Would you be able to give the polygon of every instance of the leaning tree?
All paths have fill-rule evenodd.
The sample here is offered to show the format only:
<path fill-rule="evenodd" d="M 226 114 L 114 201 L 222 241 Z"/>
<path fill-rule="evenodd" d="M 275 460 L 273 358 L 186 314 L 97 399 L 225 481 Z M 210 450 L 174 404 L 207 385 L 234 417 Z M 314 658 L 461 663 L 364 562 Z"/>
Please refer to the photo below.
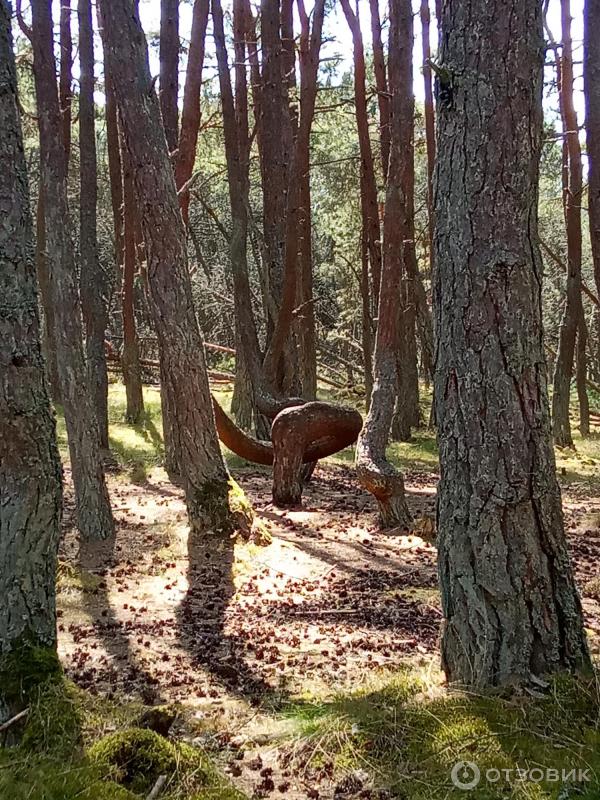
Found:
<path fill-rule="evenodd" d="M 41 352 L 37 289 L 33 256 L 33 230 L 17 93 L 17 83 L 11 33 L 11 12 L 7 0 L 0 0 L 0 207 L 2 214 L 0 235 L 0 596 L 0 723 L 18 712 L 29 700 L 22 694 L 29 689 L 35 672 L 30 657 L 24 657 L 23 648 L 33 648 L 40 665 L 55 670 L 58 665 L 55 654 L 56 640 L 55 586 L 61 507 L 61 477 L 55 430 L 44 374 L 44 364 Z M 31 673 L 28 680 L 23 680 L 22 667 L 26 663 Z"/>
<path fill-rule="evenodd" d="M 438 71 L 438 159 L 435 190 L 435 265 L 434 300 L 437 347 L 435 390 L 441 469 L 438 500 L 439 569 L 443 608 L 442 663 L 449 681 L 480 687 L 527 682 L 532 677 L 560 669 L 586 667 L 590 664 L 579 599 L 569 561 L 551 438 L 541 319 L 542 263 L 538 246 L 537 211 L 539 163 L 542 134 L 542 74 L 544 49 L 541 0 L 448 0 L 442 5 L 440 62 Z"/>
<path fill-rule="evenodd" d="M 149 297 L 158 339 L 161 367 L 162 391 L 166 393 L 174 449 L 180 461 L 178 467 L 184 484 L 190 526 L 197 530 L 230 530 L 234 519 L 229 510 L 229 478 L 220 450 L 214 421 L 204 354 L 204 347 L 193 304 L 187 257 L 185 229 L 178 202 L 174 173 L 170 159 L 158 101 L 149 68 L 147 44 L 137 11 L 128 0 L 104 0 L 100 6 L 107 65 L 112 79 L 122 125 L 127 156 L 131 160 L 146 249 Z"/>

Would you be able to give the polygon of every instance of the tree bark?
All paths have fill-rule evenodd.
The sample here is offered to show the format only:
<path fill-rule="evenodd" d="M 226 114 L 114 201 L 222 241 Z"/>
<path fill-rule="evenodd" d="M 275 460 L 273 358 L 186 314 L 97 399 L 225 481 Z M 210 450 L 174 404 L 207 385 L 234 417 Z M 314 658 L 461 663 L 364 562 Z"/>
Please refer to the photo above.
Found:
<path fill-rule="evenodd" d="M 383 46 L 380 13 L 378 0 L 369 0 L 370 10 L 374 72 L 378 98 L 380 146 L 383 178 L 385 183 L 388 171 L 390 147 L 390 100 L 388 90 L 384 52 Z"/>
<path fill-rule="evenodd" d="M 106 132 L 108 165 L 115 248 L 115 266 L 116 286 L 120 285 L 122 281 L 122 276 L 124 253 L 123 186 L 121 158 L 117 109 L 111 77 L 108 73 L 108 68 L 106 62 L 103 32 L 98 5 L 96 13 L 103 51 Z"/>
<path fill-rule="evenodd" d="M 410 201 L 406 194 L 406 189 L 411 172 L 413 113 L 412 82 L 412 46 L 413 38 L 412 13 L 409 0 L 391 0 L 388 73 L 391 108 L 390 120 L 391 146 L 385 205 L 382 285 L 386 289 L 380 293 L 374 360 L 374 385 L 368 414 L 357 444 L 356 457 L 357 476 L 361 485 L 374 495 L 379 507 L 381 527 L 386 528 L 409 525 L 410 515 L 406 502 L 402 476 L 386 458 L 386 448 L 391 425 L 397 386 L 396 378 L 400 295 L 407 250 L 405 243 L 407 236 L 406 222 Z"/>
<path fill-rule="evenodd" d="M 250 402 L 260 435 L 268 436 L 268 428 L 260 419 L 257 403 L 263 382 L 260 348 L 253 311 L 248 271 L 247 252 L 249 184 L 249 148 L 248 123 L 245 88 L 245 49 L 243 40 L 239 38 L 243 21 L 241 5 L 237 0 L 234 6 L 235 23 L 236 57 L 236 104 L 233 95 L 226 47 L 221 0 L 212 0 L 212 13 L 219 74 L 232 226 L 230 241 L 230 256 L 234 288 L 234 305 L 239 357 L 236 361 L 236 376 L 249 377 L 247 388 L 251 389 Z"/>
<path fill-rule="evenodd" d="M 159 45 L 160 77 L 160 106 L 165 134 L 170 154 L 177 149 L 178 137 L 178 92 L 179 78 L 178 74 L 179 62 L 179 0 L 161 0 L 160 32 Z"/>
<path fill-rule="evenodd" d="M 568 266 L 565 310 L 560 329 L 557 361 L 555 367 L 552 412 L 554 442 L 561 447 L 573 447 L 573 442 L 569 414 L 571 376 L 573 368 L 577 331 L 583 315 L 581 267 L 582 257 L 581 206 L 583 189 L 581 156 L 577 117 L 573 101 L 573 65 L 570 0 L 561 0 L 562 45 L 560 92 L 562 121 L 568 160 L 568 172 L 566 184 L 565 214 L 567 233 Z M 585 394 L 585 382 L 582 389 Z"/>
<path fill-rule="evenodd" d="M 582 312 L 579 322 L 577 336 L 576 385 L 579 407 L 579 430 L 582 437 L 586 437 L 590 435 L 590 414 L 589 401 L 587 393 L 587 358 L 588 328 L 583 307 Z"/>
<path fill-rule="evenodd" d="M 584 91 L 586 111 L 586 133 L 588 168 L 588 198 L 590 239 L 597 297 L 600 297 L 600 40 L 597 36 L 600 24 L 600 0 L 586 0 L 584 8 Z M 600 372 L 600 335 L 598 335 L 595 352 L 596 369 Z M 600 331 L 600 324 L 596 329 Z"/>
<path fill-rule="evenodd" d="M 67 199 L 67 162 L 61 134 L 61 120 L 53 49 L 51 0 L 32 0 L 34 72 L 42 163 L 42 177 L 44 188 L 48 262 L 50 273 L 51 299 L 55 314 L 55 329 L 59 374 L 71 459 L 78 527 L 85 539 L 105 538 L 113 534 L 114 527 L 100 453 L 98 427 L 90 395 L 84 353 L 73 244 L 69 235 L 70 226 Z"/>
<path fill-rule="evenodd" d="M 50 407 L 40 343 L 40 327 L 33 256 L 33 229 L 21 125 L 18 111 L 17 80 L 11 33 L 11 10 L 7 0 L 0 0 L 0 191 L 0 208 L 4 209 L 0 228 L 0 371 L 0 509 L 0 595 L 0 722 L 6 721 L 28 704 L 28 699 L 9 687 L 19 685 L 20 657 L 28 646 L 52 651 L 57 666 L 56 641 L 55 585 L 62 497 L 60 464 L 56 440 L 55 421 Z"/>
<path fill-rule="evenodd" d="M 35 257 L 37 276 L 42 304 L 44 321 L 43 332 L 43 348 L 49 385 L 51 396 L 55 403 L 60 403 L 61 399 L 56 346 L 54 311 L 52 304 L 49 269 L 47 256 L 44 190 L 41 178 L 41 159 L 40 162 L 40 176 L 36 214 L 36 242 Z"/>
<path fill-rule="evenodd" d="M 420 13 L 422 40 L 425 130 L 427 161 L 427 191 L 428 227 L 430 260 L 433 256 L 433 231 L 434 227 L 433 208 L 433 180 L 435 161 L 435 118 L 432 83 L 431 55 L 430 42 L 430 15 L 429 0 L 421 0 Z"/>
<path fill-rule="evenodd" d="M 59 83 L 59 97 L 61 116 L 62 137 L 68 173 L 71 147 L 72 97 L 72 80 L 73 54 L 71 24 L 71 0 L 61 0 L 59 20 L 60 54 Z"/>
<path fill-rule="evenodd" d="M 304 151 L 300 156 L 302 165 L 299 178 L 299 217 L 298 221 L 299 239 L 299 281 L 297 297 L 299 312 L 297 319 L 298 338 L 300 347 L 300 372 L 302 397 L 308 400 L 316 400 L 317 385 L 316 324 L 313 291 L 313 264 L 310 165 L 310 137 L 302 143 Z M 324 12 L 324 6 L 316 5 L 313 14 L 313 26 L 311 35 L 309 19 L 303 0 L 299 0 L 298 5 L 301 26 L 300 41 L 300 115 L 310 114 L 310 124 L 312 128 L 317 89 L 317 81 Z"/>
<path fill-rule="evenodd" d="M 108 289 L 98 254 L 97 225 L 97 174 L 94 95 L 94 54 L 91 0 L 78 0 L 80 81 L 79 108 L 80 192 L 80 246 L 81 268 L 80 278 L 82 311 L 85 325 L 87 362 L 92 398 L 98 424 L 100 448 L 109 451 L 108 428 L 108 380 L 105 350 L 105 335 L 108 324 Z"/>
<path fill-rule="evenodd" d="M 140 422 L 144 413 L 143 389 L 139 356 L 139 348 L 136 329 L 134 286 L 137 260 L 136 251 L 136 202 L 133 171 L 122 131 L 121 136 L 122 193 L 123 199 L 124 245 L 121 291 L 121 302 L 123 341 L 123 348 L 121 360 L 126 394 L 126 420 L 134 425 Z M 167 412 L 163 417 L 163 426 L 168 416 Z M 163 438 L 167 438 L 163 430 Z"/>
<path fill-rule="evenodd" d="M 264 270 L 267 281 L 266 293 L 271 301 L 267 305 L 267 340 L 269 347 L 281 314 L 276 312 L 279 305 L 286 302 L 284 286 L 285 260 L 288 243 L 286 239 L 286 217 L 290 178 L 289 167 L 293 158 L 293 136 L 288 93 L 288 84 L 284 74 L 284 51 L 281 37 L 280 0 L 261 0 L 261 32 L 262 70 L 259 108 L 261 116 L 259 131 L 262 152 L 266 156 L 261 159 L 263 202 Z M 296 350 L 287 331 L 284 352 L 276 345 L 277 359 L 274 370 L 267 364 L 265 370 L 272 391 L 284 395 L 298 393 L 298 367 Z M 280 331 L 284 328 L 280 321 Z"/>
<path fill-rule="evenodd" d="M 279 507 L 295 507 L 301 502 L 306 464 L 328 456 L 354 443 L 362 427 L 362 418 L 356 410 L 344 408 L 321 402 L 310 402 L 301 406 L 289 408 L 280 412 L 273 422 L 272 431 L 273 455 L 273 503 Z"/>
<path fill-rule="evenodd" d="M 438 556 L 443 611 L 442 662 L 448 681 L 481 688 L 528 682 L 532 677 L 564 668 L 588 667 L 590 663 L 578 597 L 568 555 L 550 431 L 541 313 L 542 262 L 538 246 L 537 212 L 539 163 L 542 135 L 542 3 L 538 0 L 493 0 L 484 4 L 470 0 L 446 0 L 442 7 L 441 58 L 443 92 L 437 106 L 438 152 L 435 191 L 435 270 L 434 302 L 437 348 L 435 390 L 441 470 L 438 494 Z"/>
<path fill-rule="evenodd" d="M 377 188 L 369 128 L 369 120 L 367 112 L 366 70 L 365 57 L 359 18 L 352 9 L 349 0 L 341 0 L 342 8 L 352 35 L 354 62 L 354 101 L 360 153 L 360 203 L 362 222 L 361 254 L 363 261 L 363 273 L 366 268 L 364 260 L 367 256 L 369 281 L 362 279 L 363 309 L 363 347 L 365 351 L 365 382 L 368 390 L 368 363 L 367 349 L 370 337 L 366 328 L 378 316 L 379 290 L 381 283 L 381 233 L 379 219 L 379 207 L 377 201 Z M 366 320 L 365 315 L 367 302 L 370 312 Z M 367 409 L 370 402 L 370 394 L 367 390 Z"/>
<path fill-rule="evenodd" d="M 103 0 L 101 7 L 110 72 L 122 76 L 115 89 L 129 156 L 133 161 L 136 195 L 141 201 L 141 221 L 146 245 L 149 298 L 158 340 L 164 390 L 167 395 L 174 441 L 185 492 L 190 525 L 193 531 L 231 531 L 234 520 L 229 508 L 229 479 L 219 447 L 211 401 L 202 340 L 193 305 L 187 258 L 185 227 L 180 212 L 174 176 L 161 124 L 160 111 L 149 70 L 147 45 L 137 11 L 132 14 L 128 0 Z"/>
<path fill-rule="evenodd" d="M 293 152 L 293 156 L 288 173 L 285 222 L 285 254 L 281 303 L 275 327 L 265 358 L 265 372 L 267 380 L 273 391 L 279 389 L 278 366 L 282 360 L 287 361 L 285 346 L 288 341 L 294 316 L 294 308 L 299 291 L 306 290 L 309 283 L 312 296 L 312 274 L 303 276 L 300 258 L 301 247 L 300 240 L 301 235 L 310 236 L 310 232 L 307 228 L 307 221 L 310 217 L 310 186 L 309 182 L 310 160 L 310 138 L 317 93 L 317 77 L 324 11 L 324 0 L 316 0 L 313 16 L 313 27 L 310 36 L 310 55 L 304 62 L 302 76 L 300 116 Z M 304 13 L 304 30 L 306 36 L 308 21 Z"/>
<path fill-rule="evenodd" d="M 179 149 L 176 165 L 176 184 L 179 192 L 179 200 L 184 223 L 188 226 L 190 194 L 189 190 L 179 191 L 192 177 L 201 117 L 201 109 L 200 102 L 205 51 L 206 32 L 209 9 L 209 0 L 195 0 L 193 10 L 191 34 L 184 91 L 179 140 Z"/>

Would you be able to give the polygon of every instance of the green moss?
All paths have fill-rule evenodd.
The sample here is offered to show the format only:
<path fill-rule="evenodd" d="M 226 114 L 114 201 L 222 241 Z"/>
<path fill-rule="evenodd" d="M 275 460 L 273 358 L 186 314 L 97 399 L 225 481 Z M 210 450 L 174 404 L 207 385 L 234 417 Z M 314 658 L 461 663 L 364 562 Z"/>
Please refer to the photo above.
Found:
<path fill-rule="evenodd" d="M 106 736 L 91 746 L 87 754 L 91 762 L 106 770 L 115 781 L 136 791 L 144 791 L 152 787 L 159 775 L 163 774 L 170 775 L 175 772 L 178 766 L 178 752 L 173 744 L 152 730 L 140 728 L 130 728 Z"/>
<path fill-rule="evenodd" d="M 51 753 L 57 757 L 61 755 L 71 758 L 80 749 L 81 741 L 82 716 L 79 708 L 76 689 L 62 678 L 60 681 L 48 681 L 38 688 L 36 700 L 30 702 L 30 710 L 21 745 L 25 751 L 40 753 Z"/>
<path fill-rule="evenodd" d="M 290 746 L 290 757 L 294 768 L 318 767 L 319 753 L 329 755 L 339 775 L 359 765 L 370 773 L 376 783 L 392 790 L 394 796 L 415 800 L 457 800 L 466 794 L 453 787 L 450 777 L 452 767 L 459 761 L 473 761 L 485 776 L 487 769 L 510 770 L 516 776 L 516 770 L 540 767 L 561 771 L 588 770 L 589 780 L 572 789 L 576 794 L 566 794 L 561 782 L 498 781 L 482 783 L 472 795 L 479 800 L 499 800 L 510 797 L 514 800 L 545 800 L 576 796 L 590 800 L 600 798 L 600 739 L 598 691 L 595 683 L 562 676 L 554 679 L 544 697 L 521 696 L 517 697 L 481 696 L 448 693 L 429 687 L 408 673 L 403 673 L 381 686 L 340 697 L 332 703 L 302 703 L 291 706 L 286 713 L 296 717 L 300 732 Z M 433 699 L 427 696 L 432 690 L 437 696 Z"/>
<path fill-rule="evenodd" d="M 62 676 L 62 671 L 55 648 L 32 644 L 33 638 L 32 634 L 25 634 L 20 641 L 15 644 L 14 648 L 0 659 L 0 693 L 9 704 L 21 704 L 25 705 L 36 698 L 36 692 L 41 685 L 54 681 L 59 681 Z"/>
<path fill-rule="evenodd" d="M 12 750 L 0 760 L 0 797 L 15 800 L 137 800 L 138 796 L 113 782 L 105 780 L 101 771 L 90 765 L 49 758 L 22 758 Z"/>

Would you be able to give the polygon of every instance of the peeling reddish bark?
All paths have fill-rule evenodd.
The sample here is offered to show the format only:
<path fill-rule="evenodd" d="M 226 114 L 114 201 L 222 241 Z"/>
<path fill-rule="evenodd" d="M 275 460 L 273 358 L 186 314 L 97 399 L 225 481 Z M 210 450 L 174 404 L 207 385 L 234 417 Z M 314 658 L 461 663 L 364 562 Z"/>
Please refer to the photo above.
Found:
<path fill-rule="evenodd" d="M 176 150 L 178 141 L 178 98 L 179 38 L 179 0 L 161 0 L 161 5 L 159 51 L 160 67 L 159 94 L 161 111 L 167 144 L 170 153 Z"/>
<path fill-rule="evenodd" d="M 183 99 L 179 140 L 179 150 L 177 158 L 175 172 L 177 189 L 180 190 L 192 176 L 195 159 L 201 116 L 201 105 L 200 105 L 206 34 L 210 0 L 195 0 L 193 10 L 191 34 Z M 189 219 L 189 210 L 190 194 L 187 190 L 179 193 L 179 201 L 184 222 L 187 226 Z"/>
<path fill-rule="evenodd" d="M 390 100 L 388 89 L 384 51 L 382 42 L 381 21 L 378 0 L 369 0 L 370 10 L 374 69 L 378 99 L 382 172 L 385 183 L 388 171 L 390 148 Z"/>

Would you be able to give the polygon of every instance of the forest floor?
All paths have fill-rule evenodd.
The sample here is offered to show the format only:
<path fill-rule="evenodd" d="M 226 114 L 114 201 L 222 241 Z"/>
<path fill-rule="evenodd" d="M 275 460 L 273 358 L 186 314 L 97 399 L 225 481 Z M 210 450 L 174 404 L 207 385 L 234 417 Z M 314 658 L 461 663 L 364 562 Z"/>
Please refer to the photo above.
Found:
<path fill-rule="evenodd" d="M 448 693 L 440 675 L 438 641 L 441 616 L 433 528 L 437 474 L 436 440 L 428 430 L 418 434 L 412 443 L 392 445 L 391 455 L 404 473 L 409 505 L 416 522 L 414 531 L 378 531 L 373 500 L 356 485 L 350 450 L 319 465 L 298 510 L 282 511 L 271 506 L 270 471 L 245 465 L 228 454 L 232 475 L 249 497 L 271 537 L 270 544 L 189 539 L 182 492 L 169 482 L 161 466 L 160 402 L 156 389 L 146 389 L 146 421 L 135 428 L 123 424 L 123 391 L 111 386 L 111 447 L 120 465 L 108 475 L 118 532 L 114 543 L 81 544 L 74 526 L 72 494 L 68 466 L 63 540 L 61 544 L 58 601 L 60 655 L 67 677 L 88 694 L 120 707 L 123 719 L 131 721 L 143 706 L 168 705 L 178 712 L 170 735 L 209 754 L 243 797 L 302 798 L 444 798 L 468 796 L 451 784 L 451 766 L 467 756 L 483 769 L 514 770 L 528 766 L 590 770 L 589 779 L 569 790 L 570 781 L 482 783 L 469 797 L 492 798 L 600 797 L 599 690 L 593 685 L 554 683 L 516 699 Z M 592 650 L 600 660 L 600 434 L 598 429 L 591 439 L 578 442 L 577 450 L 557 454 L 566 522 Z M 119 714 L 99 722 L 96 712 L 87 735 L 93 739 L 120 727 Z M 231 797 L 227 792 L 188 794 L 175 781 L 164 797 Z M 64 450 L 64 429 L 59 419 L 59 436 Z"/>

